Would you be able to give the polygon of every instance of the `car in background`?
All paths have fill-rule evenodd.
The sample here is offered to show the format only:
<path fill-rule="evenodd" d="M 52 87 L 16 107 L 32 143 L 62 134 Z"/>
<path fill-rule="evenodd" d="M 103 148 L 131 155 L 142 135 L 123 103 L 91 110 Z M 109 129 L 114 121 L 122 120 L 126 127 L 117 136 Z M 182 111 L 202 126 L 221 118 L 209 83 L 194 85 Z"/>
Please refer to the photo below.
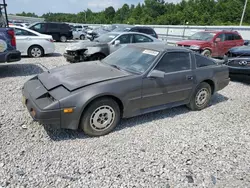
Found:
<path fill-rule="evenodd" d="M 7 16 L 7 12 L 6 9 L 7 5 L 4 0 L 2 4 L 0 4 L 0 63 L 11 62 L 15 62 L 20 60 L 21 58 L 21 53 L 17 50 L 16 49 L 16 42 L 15 33 L 13 28 L 9 28 L 8 18 L 6 15 L 4 18 L 3 14 L 3 10 Z"/>
<path fill-rule="evenodd" d="M 39 23 L 35 23 L 27 27 L 30 29 L 40 33 L 43 34 L 51 35 L 55 41 L 65 42 L 68 40 L 69 40 L 73 39 L 73 35 L 71 27 L 67 24 L 66 23 L 50 22 L 37 22 Z"/>
<path fill-rule="evenodd" d="M 105 34 L 104 34 L 97 38 L 92 42 L 80 42 L 69 45 L 65 50 L 64 56 L 66 60 L 72 63 L 85 61 L 89 61 L 100 60 L 122 47 L 123 47 L 131 43 L 152 43 L 157 42 L 162 43 L 162 41 L 155 38 L 149 35 L 143 34 L 144 33 L 128 32 L 110 32 Z"/>
<path fill-rule="evenodd" d="M 177 42 L 177 46 L 181 46 L 190 49 L 208 57 L 220 58 L 224 56 L 228 51 L 230 48 L 244 45 L 244 41 L 239 33 L 235 31 L 200 31 L 189 37 L 188 40 L 184 40 Z"/>
<path fill-rule="evenodd" d="M 83 30 L 85 29 L 81 30 L 78 30 L 74 28 L 73 27 L 72 33 L 73 31 L 73 39 L 75 40 L 76 39 L 85 40 L 86 39 L 87 31 Z"/>
<path fill-rule="evenodd" d="M 25 83 L 22 90 L 23 96 L 23 102 L 26 106 L 32 118 L 40 123 L 57 127 L 76 130 L 80 127 L 88 136 L 101 136 L 110 133 L 118 125 L 121 118 L 128 118 L 152 112 L 182 105 L 186 105 L 192 110 L 201 110 L 207 107 L 213 94 L 229 85 L 228 68 L 224 65 L 218 65 L 211 59 L 184 48 L 168 46 L 162 43 L 141 43 L 139 44 L 130 45 L 116 51 L 101 61 L 88 62 L 75 64 L 52 69 L 32 78 Z"/>
<path fill-rule="evenodd" d="M 246 80 L 250 81 L 250 46 L 239 46 L 241 47 L 236 47 L 229 49 L 229 51 L 227 53 L 227 59 L 225 64 L 229 67 L 230 77 L 235 78 L 239 78 L 248 79 Z"/>
<path fill-rule="evenodd" d="M 20 54 L 24 56 L 28 55 L 30 57 L 35 57 L 35 58 L 44 56 L 45 54 L 49 54 L 54 53 L 55 49 L 55 46 L 51 35 L 45 35 L 34 31 L 27 28 L 15 26 L 11 26 L 12 29 L 14 29 L 16 38 L 16 45 L 17 49 L 22 53 Z"/>
<path fill-rule="evenodd" d="M 102 35 L 112 31 L 114 28 L 114 27 L 105 26 L 102 26 L 95 28 L 92 30 L 88 30 L 87 33 L 87 40 L 88 38 L 91 42 L 92 41 L 96 38 L 100 37 Z"/>

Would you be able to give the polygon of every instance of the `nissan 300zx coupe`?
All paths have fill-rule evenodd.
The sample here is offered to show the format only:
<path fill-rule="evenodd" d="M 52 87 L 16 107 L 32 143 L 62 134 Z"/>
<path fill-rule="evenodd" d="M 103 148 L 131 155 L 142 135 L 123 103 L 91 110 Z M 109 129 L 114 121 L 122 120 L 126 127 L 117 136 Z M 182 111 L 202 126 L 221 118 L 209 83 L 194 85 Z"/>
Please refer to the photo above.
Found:
<path fill-rule="evenodd" d="M 100 61 L 91 61 L 79 64 L 73 64 L 64 66 L 47 71 L 40 74 L 27 81 L 22 89 L 23 95 L 23 101 L 33 119 L 39 121 L 40 123 L 57 127 L 75 130 L 79 128 L 83 130 L 87 135 L 94 136 L 101 136 L 109 133 L 118 125 L 121 118 L 128 118 L 155 111 L 182 105 L 186 105 L 192 110 L 201 110 L 207 107 L 213 94 L 227 86 L 230 82 L 228 67 L 224 65 L 220 65 L 211 59 L 203 56 L 184 48 L 164 45 L 160 43 L 142 43 L 124 47 Z"/>

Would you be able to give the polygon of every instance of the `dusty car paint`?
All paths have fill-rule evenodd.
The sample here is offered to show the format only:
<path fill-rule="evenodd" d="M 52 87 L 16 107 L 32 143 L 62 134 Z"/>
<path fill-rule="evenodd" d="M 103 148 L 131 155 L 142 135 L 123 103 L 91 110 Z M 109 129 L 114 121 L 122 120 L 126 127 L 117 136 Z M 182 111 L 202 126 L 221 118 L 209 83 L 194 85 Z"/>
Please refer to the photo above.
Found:
<path fill-rule="evenodd" d="M 99 97 L 108 96 L 118 101 L 122 108 L 122 117 L 127 118 L 150 112 L 156 111 L 189 103 L 196 88 L 201 82 L 207 82 L 211 84 L 213 93 L 226 87 L 229 83 L 228 72 L 228 68 L 223 65 L 216 65 L 209 67 L 196 69 L 196 64 L 194 58 L 194 52 L 183 48 L 175 47 L 170 47 L 160 44 L 140 44 L 128 46 L 130 48 L 140 48 L 147 49 L 159 52 L 152 64 L 143 74 L 134 74 L 123 71 L 107 65 L 99 61 L 89 62 L 60 67 L 41 74 L 33 78 L 25 83 L 22 91 L 25 98 L 25 103 L 33 119 L 45 124 L 51 124 L 58 125 L 62 128 L 73 129 L 77 129 L 82 115 L 86 106 Z M 191 56 L 191 70 L 168 74 L 164 74 L 164 78 L 160 79 L 151 79 L 148 76 L 164 54 L 172 52 L 188 52 Z M 63 111 L 64 108 L 74 108 L 74 113 L 65 114 Z M 37 111 L 35 117 L 31 111 L 33 110 Z M 191 74 L 193 79 L 188 79 Z"/>

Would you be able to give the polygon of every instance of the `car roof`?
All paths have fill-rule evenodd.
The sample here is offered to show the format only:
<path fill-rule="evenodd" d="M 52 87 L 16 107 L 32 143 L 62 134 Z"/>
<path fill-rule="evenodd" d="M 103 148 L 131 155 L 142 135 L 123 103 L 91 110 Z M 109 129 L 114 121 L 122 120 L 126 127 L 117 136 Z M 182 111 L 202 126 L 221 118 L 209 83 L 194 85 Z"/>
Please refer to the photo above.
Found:
<path fill-rule="evenodd" d="M 198 31 L 200 32 L 204 32 L 213 33 L 217 33 L 215 34 L 220 33 L 239 33 L 237 31 L 223 30 L 206 30 L 204 31 Z"/>
<path fill-rule="evenodd" d="M 190 50 L 182 47 L 174 46 L 167 45 L 163 43 L 152 42 L 154 43 L 150 42 L 152 43 L 138 43 L 128 45 L 130 46 L 135 46 L 140 48 L 144 48 L 147 49 L 161 52 L 168 51 L 176 51 L 189 52 L 193 52 Z"/>
<path fill-rule="evenodd" d="M 29 32 L 33 33 L 39 36 L 44 35 L 40 33 L 30 29 L 26 27 L 23 27 L 14 25 L 10 25 L 9 27 L 18 29 L 25 30 Z"/>
<path fill-rule="evenodd" d="M 132 28 L 139 28 L 150 29 L 154 30 L 153 29 L 152 27 L 144 26 L 135 26 Z"/>

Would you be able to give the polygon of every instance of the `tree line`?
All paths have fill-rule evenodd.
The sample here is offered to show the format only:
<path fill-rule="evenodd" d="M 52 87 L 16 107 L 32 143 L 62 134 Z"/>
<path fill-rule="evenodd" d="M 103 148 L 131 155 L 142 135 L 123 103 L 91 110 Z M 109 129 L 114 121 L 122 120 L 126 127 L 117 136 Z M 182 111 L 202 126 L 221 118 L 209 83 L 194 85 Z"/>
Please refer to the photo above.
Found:
<path fill-rule="evenodd" d="M 121 23 L 128 24 L 166 25 L 183 25 L 187 24 L 192 25 L 239 25 L 245 1 L 246 0 L 183 0 L 177 4 L 165 2 L 164 0 L 145 0 L 144 3 L 139 3 L 136 5 L 132 4 L 132 5 L 125 4 L 120 8 L 116 10 L 111 6 L 106 8 L 102 11 L 98 12 L 94 12 L 89 9 L 83 11 L 75 14 L 65 13 L 46 13 L 41 16 L 47 21 L 80 23 L 101 24 Z M 245 15 L 243 25 L 250 25 L 250 3 L 249 1 Z M 27 13 L 23 12 L 15 15 L 25 16 L 38 17 L 35 13 Z"/>

